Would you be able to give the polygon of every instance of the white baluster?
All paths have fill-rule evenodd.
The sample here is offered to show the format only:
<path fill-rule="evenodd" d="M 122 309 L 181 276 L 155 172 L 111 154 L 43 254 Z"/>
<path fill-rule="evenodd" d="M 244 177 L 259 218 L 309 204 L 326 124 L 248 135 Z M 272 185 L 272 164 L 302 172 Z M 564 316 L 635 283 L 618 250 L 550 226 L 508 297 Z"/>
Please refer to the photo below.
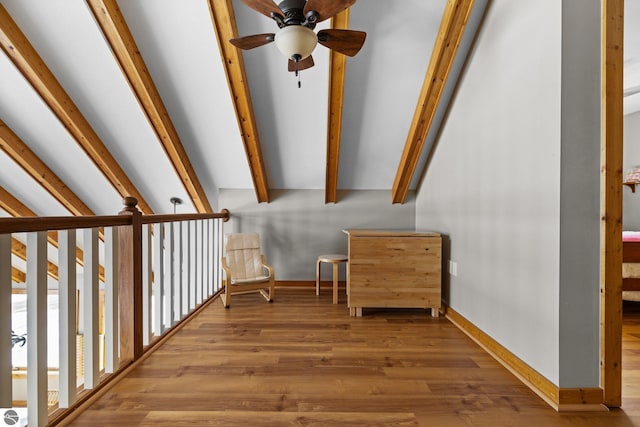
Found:
<path fill-rule="evenodd" d="M 172 223 L 165 224 L 164 247 L 164 288 L 163 293 L 164 307 L 163 324 L 168 330 L 173 324 L 173 303 L 174 276 L 173 272 L 174 266 L 172 257 L 174 249 L 173 244 L 173 230 Z"/>
<path fill-rule="evenodd" d="M 211 291 L 209 292 L 212 296 L 216 291 L 216 242 L 215 238 L 216 234 L 216 220 L 212 218 L 209 222 L 209 273 L 211 284 Z"/>
<path fill-rule="evenodd" d="M 118 317 L 119 313 L 118 308 L 118 267 L 119 263 L 118 256 L 118 231 L 117 227 L 107 227 L 105 230 L 105 305 L 104 309 L 105 319 L 105 349 L 106 353 L 105 370 L 106 373 L 113 373 L 119 368 L 119 328 Z"/>
<path fill-rule="evenodd" d="M 205 290 L 205 301 L 211 294 L 211 288 L 212 284 L 211 277 L 211 269 L 210 256 L 211 252 L 210 250 L 211 246 L 210 231 L 210 220 L 205 220 L 203 221 L 205 233 L 204 238 L 204 264 Z"/>
<path fill-rule="evenodd" d="M 206 233 L 205 220 L 201 220 L 201 230 L 200 228 L 201 239 L 200 256 L 201 284 L 202 291 L 201 292 L 201 303 L 205 300 L 207 296 L 207 291 L 206 268 Z"/>
<path fill-rule="evenodd" d="M 196 221 L 191 221 L 190 228 L 190 241 L 189 274 L 189 280 L 190 298 L 189 311 L 192 311 L 195 307 L 197 303 L 196 288 L 197 290 L 196 281 L 196 275 L 197 261 L 196 230 Z"/>
<path fill-rule="evenodd" d="M 216 287 L 216 291 L 220 290 L 222 286 L 222 277 L 223 279 L 221 264 L 221 259 L 223 255 L 223 220 L 217 218 L 216 223 L 216 233 L 215 237 L 216 245 L 215 243 L 216 253 L 214 258 L 216 277 L 215 281 Z"/>
<path fill-rule="evenodd" d="M 172 223 L 172 227 L 174 231 L 174 253 L 173 255 L 174 269 L 174 323 L 182 319 L 182 244 L 182 224 L 178 222 L 176 223 Z"/>
<path fill-rule="evenodd" d="M 202 245 L 203 241 L 202 239 L 203 235 L 202 222 L 201 220 L 196 220 L 196 249 L 195 253 L 196 257 L 196 285 L 197 299 L 196 304 L 198 305 L 202 303 L 203 282 L 202 269 Z"/>
<path fill-rule="evenodd" d="M 151 251 L 152 243 L 150 229 L 150 225 L 146 224 L 142 226 L 142 274 L 143 276 L 142 291 L 143 329 L 143 345 L 145 346 L 149 345 L 151 341 L 152 331 L 152 259 Z"/>
<path fill-rule="evenodd" d="M 83 246 L 84 252 L 83 283 L 84 321 L 83 325 L 84 339 L 84 385 L 85 389 L 93 389 L 99 382 L 99 282 L 98 262 L 99 260 L 98 245 L 98 228 L 83 229 Z"/>
<path fill-rule="evenodd" d="M 154 334 L 159 337 L 164 332 L 163 315 L 164 270 L 163 241 L 164 227 L 162 223 L 154 224 L 154 251 L 153 255 L 154 261 L 154 284 L 153 289 L 154 311 L 154 317 L 153 321 L 154 325 Z"/>
<path fill-rule="evenodd" d="M 212 252 L 211 256 L 212 276 L 212 294 L 218 291 L 219 287 L 218 282 L 217 260 L 219 256 L 219 249 L 217 239 L 217 228 L 218 220 L 214 219 L 211 224 L 212 232 Z"/>
<path fill-rule="evenodd" d="M 47 402 L 48 375 L 47 370 L 47 238 L 47 232 L 33 232 L 27 234 L 27 357 L 27 378 L 28 422 L 30 426 L 46 426 L 48 417 Z"/>
<path fill-rule="evenodd" d="M 12 406 L 12 360 L 11 341 L 12 285 L 11 269 L 12 265 L 11 260 L 11 234 L 2 234 L 0 237 L 0 337 L 0 407 L 8 408 Z"/>
<path fill-rule="evenodd" d="M 212 261 L 213 279 L 212 277 L 213 285 L 213 291 L 214 293 L 218 291 L 220 282 L 219 283 L 218 265 L 219 259 L 221 255 L 220 252 L 220 248 L 218 240 L 218 223 L 220 220 L 214 218 L 212 225 L 212 234 L 213 248 Z"/>
<path fill-rule="evenodd" d="M 182 237 L 182 279 L 182 312 L 183 316 L 189 313 L 190 289 L 189 281 L 190 267 L 190 221 L 184 221 L 181 223 Z"/>
<path fill-rule="evenodd" d="M 77 332 L 76 317 L 77 288 L 76 283 L 76 229 L 58 231 L 59 302 L 59 408 L 69 408 L 77 400 L 77 389 L 76 336 Z"/>

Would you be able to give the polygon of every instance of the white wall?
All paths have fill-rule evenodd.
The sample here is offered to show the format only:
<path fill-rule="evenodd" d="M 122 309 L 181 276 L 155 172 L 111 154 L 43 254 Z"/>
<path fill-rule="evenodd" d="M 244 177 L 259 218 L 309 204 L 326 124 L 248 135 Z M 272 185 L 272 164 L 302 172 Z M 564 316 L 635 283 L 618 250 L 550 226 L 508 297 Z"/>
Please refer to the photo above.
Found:
<path fill-rule="evenodd" d="M 559 386 L 564 387 L 599 387 L 599 325 L 600 203 L 601 97 L 601 49 L 593 48 L 601 45 L 600 25 L 601 21 L 601 0 L 562 0 L 562 119 L 560 240 L 559 347 Z"/>
<path fill-rule="evenodd" d="M 256 231 L 261 234 L 266 256 L 276 269 L 278 280 L 314 280 L 316 258 L 320 253 L 346 252 L 346 237 L 340 231 L 345 228 L 381 228 L 435 230 L 447 235 L 450 243 L 445 254 L 457 263 L 457 276 L 445 278 L 443 293 L 446 303 L 559 387 L 598 387 L 599 147 L 599 98 L 600 60 L 599 47 L 600 0 L 493 0 L 443 127 L 431 164 L 414 201 L 413 195 L 405 205 L 391 205 L 389 191 L 341 191 L 338 204 L 325 205 L 323 190 L 272 190 L 273 200 L 270 204 L 256 204 L 253 190 L 220 190 L 220 207 L 229 208 L 233 216 L 224 231 Z"/>
<path fill-rule="evenodd" d="M 624 116 L 624 166 L 623 171 L 627 171 L 631 169 L 635 166 L 640 166 L 640 112 Z M 629 188 L 623 187 L 623 224 L 624 230 L 640 231 L 640 188 L 636 189 L 636 193 L 632 193 Z"/>
<path fill-rule="evenodd" d="M 451 277 L 444 290 L 449 305 L 552 382 L 562 387 L 597 386 L 597 340 L 583 335 L 597 333 L 597 311 L 589 304 L 597 298 L 597 252 L 589 248 L 594 225 L 598 220 L 598 193 L 589 188 L 593 180 L 586 179 L 579 188 L 574 185 L 593 172 L 597 182 L 599 146 L 598 106 L 581 109 L 593 97 L 574 99 L 575 93 L 585 87 L 590 91 L 599 77 L 599 62 L 593 70 L 593 55 L 583 49 L 587 42 L 598 56 L 599 40 L 588 37 L 580 44 L 579 39 L 587 33 L 599 32 L 599 21 L 593 22 L 594 10 L 599 11 L 599 0 L 567 0 L 494 0 L 489 9 L 427 173 L 418 192 L 416 222 L 418 229 L 434 229 L 450 236 L 450 258 L 457 263 L 457 277 Z M 578 318 L 586 322 L 576 340 L 566 334 Z M 570 301 L 579 285 L 586 296 L 571 306 Z M 562 354 L 574 356 L 576 367 L 571 373 Z M 580 283 L 572 277 L 579 266 L 585 266 Z M 587 240 L 579 239 L 575 233 L 586 224 Z M 589 127 L 582 133 L 575 128 L 586 119 Z M 584 316 L 568 316 L 562 312 L 587 312 Z M 580 150 L 585 151 L 579 159 L 570 158 Z M 585 31 L 583 22 L 592 27 Z M 568 56 L 568 49 L 578 50 Z"/>
<path fill-rule="evenodd" d="M 391 205 L 391 192 L 387 190 L 358 190 L 338 192 L 338 204 L 324 204 L 325 190 L 271 190 L 272 203 L 257 204 L 254 190 L 243 190 L 221 189 L 219 196 L 219 207 L 229 209 L 232 216 L 229 222 L 224 224 L 224 232 L 257 232 L 261 234 L 262 247 L 268 262 L 272 264 L 276 272 L 276 280 L 315 280 L 315 269 L 317 257 L 322 254 L 339 253 L 347 254 L 347 237 L 341 230 L 351 228 L 361 228 L 413 230 L 415 226 L 415 193 L 410 191 L 407 204 L 401 205 Z M 330 267 L 322 271 L 323 277 L 330 277 Z M 340 267 L 341 280 L 344 280 L 344 269 Z"/>

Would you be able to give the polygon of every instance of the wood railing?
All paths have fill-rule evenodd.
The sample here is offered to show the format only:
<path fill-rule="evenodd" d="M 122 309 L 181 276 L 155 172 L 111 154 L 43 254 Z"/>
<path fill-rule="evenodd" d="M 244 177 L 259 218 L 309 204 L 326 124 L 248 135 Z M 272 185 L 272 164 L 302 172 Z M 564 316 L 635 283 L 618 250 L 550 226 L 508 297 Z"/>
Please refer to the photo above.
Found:
<path fill-rule="evenodd" d="M 58 422 L 143 355 L 166 333 L 185 319 L 220 290 L 222 283 L 220 261 L 222 245 L 222 224 L 231 216 L 227 210 L 214 214 L 143 215 L 136 207 L 136 198 L 128 197 L 120 214 L 112 216 L 42 217 L 0 218 L 0 352 L 0 408 L 11 408 L 18 413 L 24 412 L 30 426 L 41 426 Z M 12 325 L 12 295 L 17 292 L 26 293 L 26 331 L 15 331 L 16 335 L 26 333 L 27 367 L 16 367 L 13 361 L 11 341 Z M 58 295 L 58 367 L 47 366 L 47 353 L 53 350 L 47 346 L 47 294 Z M 12 241 L 18 239 L 26 245 L 26 261 L 12 256 Z M 22 287 L 15 284 L 16 271 L 25 271 L 26 284 Z M 26 398 L 13 395 L 21 388 L 15 381 L 26 381 Z M 47 273 L 52 262 L 57 264 L 57 280 Z M 76 256 L 80 248 L 83 253 L 81 264 Z M 26 409 L 16 407 L 26 400 Z M 57 245 L 50 244 L 54 233 Z M 81 275 L 81 284 L 75 281 Z"/>

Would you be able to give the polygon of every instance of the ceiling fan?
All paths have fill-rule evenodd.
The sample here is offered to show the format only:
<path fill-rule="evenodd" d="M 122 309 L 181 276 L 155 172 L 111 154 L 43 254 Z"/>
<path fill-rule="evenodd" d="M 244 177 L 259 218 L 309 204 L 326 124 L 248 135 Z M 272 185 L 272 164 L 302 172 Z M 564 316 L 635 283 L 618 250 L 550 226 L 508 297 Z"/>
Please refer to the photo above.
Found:
<path fill-rule="evenodd" d="M 297 76 L 299 71 L 315 66 L 311 54 L 318 43 L 328 48 L 349 56 L 355 56 L 364 44 L 366 33 L 361 31 L 334 29 L 328 29 L 320 30 L 317 34 L 313 31 L 317 23 L 322 22 L 354 4 L 357 0 L 283 0 L 277 5 L 271 0 L 241 0 L 244 4 L 253 9 L 274 20 L 280 29 L 277 33 L 266 33 L 230 39 L 230 43 L 240 49 L 247 50 L 262 46 L 275 41 L 277 48 L 289 59 L 288 66 L 288 71 L 295 72 Z"/>

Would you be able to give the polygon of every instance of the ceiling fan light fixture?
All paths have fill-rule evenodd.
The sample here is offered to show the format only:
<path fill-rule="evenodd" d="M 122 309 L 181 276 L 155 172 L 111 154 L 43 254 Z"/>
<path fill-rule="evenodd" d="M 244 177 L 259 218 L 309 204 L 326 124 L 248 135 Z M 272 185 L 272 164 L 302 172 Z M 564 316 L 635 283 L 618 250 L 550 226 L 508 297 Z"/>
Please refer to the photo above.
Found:
<path fill-rule="evenodd" d="M 299 61 L 308 57 L 312 53 L 316 46 L 318 41 L 316 34 L 309 28 L 299 25 L 291 25 L 283 28 L 275 35 L 275 43 L 280 52 L 289 59 L 292 59 L 297 56 Z"/>

